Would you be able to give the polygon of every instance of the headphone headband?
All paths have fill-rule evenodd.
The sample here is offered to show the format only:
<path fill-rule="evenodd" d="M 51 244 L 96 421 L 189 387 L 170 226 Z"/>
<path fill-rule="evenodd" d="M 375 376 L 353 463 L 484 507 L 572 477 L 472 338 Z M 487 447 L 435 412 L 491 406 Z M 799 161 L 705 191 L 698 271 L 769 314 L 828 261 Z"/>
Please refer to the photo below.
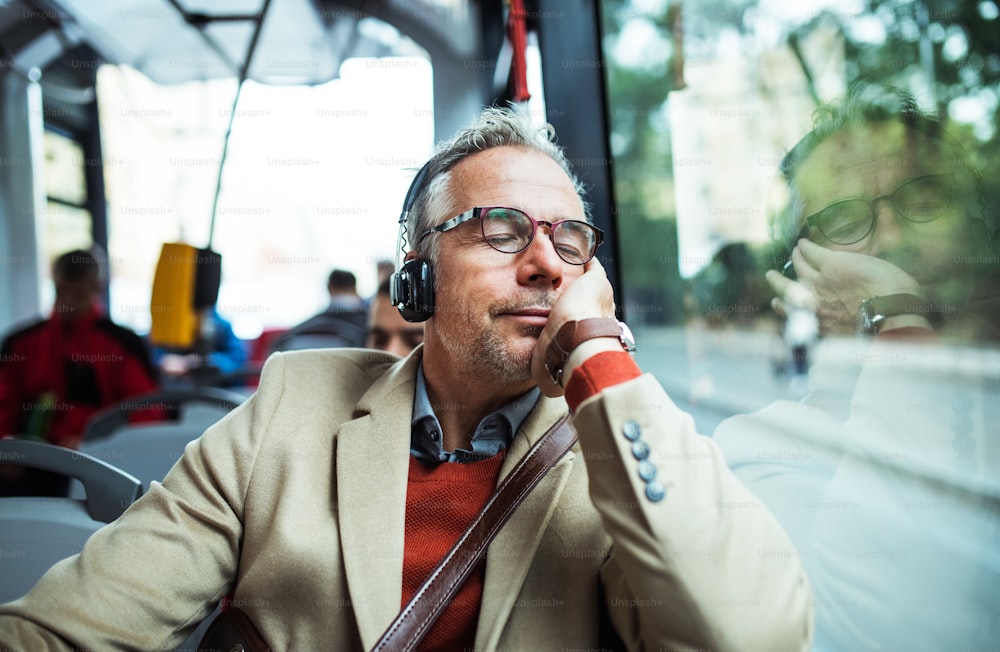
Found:
<path fill-rule="evenodd" d="M 404 199 L 403 208 L 399 220 L 400 224 L 405 224 L 408 215 L 419 194 L 423 187 L 425 179 L 428 176 L 432 160 L 428 160 L 419 170 L 412 181 L 408 189 Z"/>

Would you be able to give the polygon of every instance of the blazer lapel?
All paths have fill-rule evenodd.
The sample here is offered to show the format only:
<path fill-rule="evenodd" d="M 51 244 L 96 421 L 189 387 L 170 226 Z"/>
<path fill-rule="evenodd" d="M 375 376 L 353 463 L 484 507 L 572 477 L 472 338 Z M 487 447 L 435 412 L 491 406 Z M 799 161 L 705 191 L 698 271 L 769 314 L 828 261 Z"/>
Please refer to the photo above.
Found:
<path fill-rule="evenodd" d="M 525 499 L 535 505 L 546 505 L 546 509 L 518 509 L 493 540 L 487 552 L 484 590 L 475 644 L 475 649 L 495 649 L 534 558 L 535 553 L 574 464 L 575 453 L 571 451 L 554 466 Z M 505 458 L 500 477 L 506 477 L 517 462 L 555 421 L 567 411 L 563 400 L 554 400 L 541 397 L 536 408 L 519 430 Z"/>
<path fill-rule="evenodd" d="M 351 600 L 364 648 L 370 650 L 400 609 L 406 497 L 410 439 L 410 425 L 418 355 L 412 355 L 373 385 L 358 403 L 358 417 L 342 425 L 337 437 L 336 462 L 338 518 L 344 566 Z"/>

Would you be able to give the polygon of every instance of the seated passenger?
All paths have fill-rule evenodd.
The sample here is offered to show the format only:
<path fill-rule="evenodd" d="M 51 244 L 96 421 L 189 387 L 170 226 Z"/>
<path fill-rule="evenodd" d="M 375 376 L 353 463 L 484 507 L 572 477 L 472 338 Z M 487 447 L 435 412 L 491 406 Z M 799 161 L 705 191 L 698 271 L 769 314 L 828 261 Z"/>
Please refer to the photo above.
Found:
<path fill-rule="evenodd" d="M 392 304 L 390 294 L 390 279 L 386 278 L 379 286 L 376 294 L 370 302 L 368 312 L 368 331 L 366 346 L 404 357 L 423 342 L 424 327 L 422 323 L 411 323 L 402 318 L 397 308 Z"/>
<path fill-rule="evenodd" d="M 20 328 L 8 335 L 0 348 L 0 437 L 27 438 L 78 449 L 87 420 L 102 408 L 136 395 L 157 390 L 157 380 L 145 342 L 133 331 L 115 324 L 98 310 L 101 287 L 99 261 L 91 252 L 76 250 L 61 255 L 54 263 L 52 275 L 55 288 L 55 300 L 50 317 Z M 0 472 L 0 495 L 60 495 L 66 490 L 66 480 L 49 474 L 6 467 Z"/>
<path fill-rule="evenodd" d="M 111 321 L 98 309 L 101 286 L 99 261 L 91 252 L 77 250 L 60 255 L 54 263 L 52 275 L 55 288 L 55 300 L 50 317 L 23 327 L 9 334 L 3 343 L 0 358 L 0 436 L 27 437 L 77 449 L 86 420 L 100 409 L 130 396 L 154 391 L 159 383 L 146 345 L 136 333 Z"/>
<path fill-rule="evenodd" d="M 113 524 L 93 535 L 80 555 L 54 566 L 21 600 L 0 606 L 0 649 L 167 649 L 180 644 L 224 595 L 247 615 L 271 650 L 369 650 L 521 459 L 552 455 L 552 465 L 541 464 L 540 480 L 490 545 L 432 625 L 422 620 L 422 649 L 537 651 L 618 648 L 805 651 L 811 639 L 810 591 L 798 559 L 763 556 L 760 551 L 788 547 L 787 534 L 732 475 L 711 439 L 696 434 L 692 418 L 679 410 L 658 382 L 636 366 L 631 333 L 615 317 L 614 290 L 596 254 L 602 235 L 588 216 L 582 185 L 549 130 L 537 128 L 527 114 L 489 108 L 475 124 L 438 147 L 404 209 L 408 262 L 400 274 L 427 279 L 398 303 L 407 315 L 426 319 L 425 342 L 405 359 L 363 348 L 284 352 L 269 357 L 257 393 L 189 445 L 171 472 Z M 579 438 L 553 436 L 569 420 Z"/>
<path fill-rule="evenodd" d="M 272 346 L 272 351 L 279 351 L 323 347 L 361 347 L 365 345 L 366 327 L 366 310 L 364 302 L 356 290 L 356 276 L 351 272 L 335 268 L 329 275 L 327 287 L 331 301 L 326 309 L 294 327 L 277 339 Z"/>

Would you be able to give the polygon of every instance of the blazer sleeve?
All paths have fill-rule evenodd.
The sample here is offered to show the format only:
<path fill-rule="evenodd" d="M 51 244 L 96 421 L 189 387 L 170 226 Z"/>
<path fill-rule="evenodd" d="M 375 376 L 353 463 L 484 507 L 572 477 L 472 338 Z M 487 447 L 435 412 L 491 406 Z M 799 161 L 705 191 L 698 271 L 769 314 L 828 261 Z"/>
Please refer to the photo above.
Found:
<path fill-rule="evenodd" d="M 0 607 L 0 650 L 163 649 L 179 645 L 232 588 L 236 575 L 243 528 L 244 500 L 273 407 L 281 400 L 283 364 L 278 355 L 267 366 L 259 393 L 186 446 L 184 454 L 161 484 L 154 482 L 149 492 L 112 523 L 99 530 L 88 541 L 80 554 L 55 564 L 25 597 Z"/>
<path fill-rule="evenodd" d="M 581 404 L 574 417 L 588 472 L 590 496 L 612 541 L 612 552 L 602 571 L 608 614 L 628 649 L 727 650 L 806 650 L 810 646 L 813 624 L 811 591 L 797 553 L 781 526 L 764 505 L 732 475 L 720 450 L 711 440 L 696 433 L 692 418 L 677 407 L 651 375 L 646 375 L 608 388 Z"/>

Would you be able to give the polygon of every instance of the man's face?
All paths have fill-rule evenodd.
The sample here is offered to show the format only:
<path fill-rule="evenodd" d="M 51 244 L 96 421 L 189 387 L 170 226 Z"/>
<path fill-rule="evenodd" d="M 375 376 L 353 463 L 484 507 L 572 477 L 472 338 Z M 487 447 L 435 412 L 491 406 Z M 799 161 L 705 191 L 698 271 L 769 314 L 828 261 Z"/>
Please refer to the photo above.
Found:
<path fill-rule="evenodd" d="M 55 298 L 53 311 L 61 315 L 64 319 L 73 320 L 89 313 L 99 293 L 99 285 L 94 281 L 88 278 L 71 280 L 57 274 L 53 280 L 55 288 Z"/>
<path fill-rule="evenodd" d="M 448 232 L 429 236 L 440 238 L 440 255 L 435 264 L 435 315 L 426 323 L 426 360 L 443 365 L 448 374 L 488 374 L 504 385 L 519 384 L 530 385 L 532 354 L 539 334 L 547 321 L 549 309 L 566 288 L 583 273 L 583 266 L 567 264 L 557 256 L 546 226 L 539 226 L 534 239 L 525 250 L 513 255 L 496 251 L 484 241 L 479 220 L 473 219 Z M 584 208 L 571 181 L 555 162 L 543 154 L 513 147 L 497 147 L 475 154 L 452 168 L 451 192 L 456 215 L 474 207 L 499 206 L 519 209 L 537 220 L 553 222 L 565 218 L 584 219 Z M 438 225 L 454 215 L 434 216 Z"/>
<path fill-rule="evenodd" d="M 368 335 L 367 346 L 373 348 L 389 352 L 401 357 L 408 355 L 415 347 L 423 341 L 423 324 L 408 322 L 400 315 L 399 311 L 391 302 L 389 297 L 379 294 L 374 299 L 369 308 Z"/>
<path fill-rule="evenodd" d="M 860 241 L 850 244 L 833 243 L 815 228 L 808 230 L 810 239 L 830 249 L 855 252 L 878 257 L 894 264 L 926 287 L 953 275 L 955 258 L 969 251 L 968 219 L 962 205 L 960 188 L 955 187 L 950 207 L 931 221 L 921 221 L 921 211 L 931 204 L 932 191 L 920 191 L 921 185 L 909 185 L 914 179 L 925 179 L 931 175 L 949 175 L 955 171 L 939 146 L 921 135 L 908 131 L 900 123 L 888 122 L 856 127 L 832 136 L 819 145 L 799 169 L 794 181 L 804 204 L 802 216 L 814 215 L 843 200 L 858 199 L 870 201 L 877 197 L 895 196 L 896 202 L 884 197 L 874 203 L 875 219 L 874 230 Z M 907 220 L 901 209 L 917 221 Z"/>

